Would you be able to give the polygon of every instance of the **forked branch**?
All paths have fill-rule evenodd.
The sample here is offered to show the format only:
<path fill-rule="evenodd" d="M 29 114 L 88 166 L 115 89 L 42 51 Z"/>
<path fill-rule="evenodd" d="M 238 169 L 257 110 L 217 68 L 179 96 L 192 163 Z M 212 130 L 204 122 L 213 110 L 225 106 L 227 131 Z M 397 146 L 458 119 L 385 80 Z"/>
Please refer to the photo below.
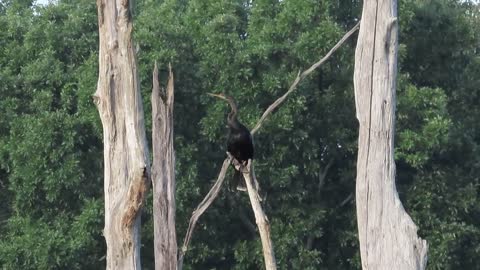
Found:
<path fill-rule="evenodd" d="M 260 203 L 261 199 L 258 193 L 257 181 L 254 173 L 252 160 L 249 160 L 246 172 L 243 173 L 246 182 L 248 194 L 250 199 L 261 238 L 266 268 L 268 270 L 276 269 L 275 259 L 272 242 L 270 236 L 270 231 L 268 219 L 263 210 Z M 289 88 L 287 92 L 270 105 L 261 117 L 251 132 L 252 136 L 258 131 L 268 116 L 287 98 L 289 94 L 295 90 L 299 82 L 323 64 L 353 33 L 359 29 L 360 22 L 358 22 L 350 31 L 346 33 L 328 53 L 320 60 L 304 71 L 299 73 Z M 233 159 L 230 155 L 224 162 L 219 175 L 217 181 L 204 199 L 193 213 L 189 225 L 185 239 L 179 257 L 178 269 L 182 270 L 183 262 L 183 258 L 187 249 L 195 225 L 199 218 L 206 210 L 217 196 L 219 192 L 229 165 Z"/>

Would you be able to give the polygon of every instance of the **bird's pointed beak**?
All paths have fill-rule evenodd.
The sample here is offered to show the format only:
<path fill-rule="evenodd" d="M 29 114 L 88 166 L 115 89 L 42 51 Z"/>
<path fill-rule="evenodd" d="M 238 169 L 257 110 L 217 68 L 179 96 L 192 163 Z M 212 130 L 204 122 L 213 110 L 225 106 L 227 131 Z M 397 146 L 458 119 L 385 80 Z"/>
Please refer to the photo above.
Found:
<path fill-rule="evenodd" d="M 221 94 L 219 94 L 207 93 L 208 95 L 219 98 L 225 100 L 227 100 L 225 96 Z"/>

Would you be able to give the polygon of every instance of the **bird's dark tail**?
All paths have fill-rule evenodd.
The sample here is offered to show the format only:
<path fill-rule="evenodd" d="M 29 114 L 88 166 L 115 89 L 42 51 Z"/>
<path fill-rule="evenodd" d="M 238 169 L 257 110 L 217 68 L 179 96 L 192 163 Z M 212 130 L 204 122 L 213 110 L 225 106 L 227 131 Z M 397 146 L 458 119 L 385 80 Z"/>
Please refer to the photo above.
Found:
<path fill-rule="evenodd" d="M 235 170 L 233 178 L 233 183 L 232 183 L 233 188 L 235 188 L 240 191 L 246 191 L 246 185 L 245 180 L 242 173 L 240 171 L 236 170 Z"/>

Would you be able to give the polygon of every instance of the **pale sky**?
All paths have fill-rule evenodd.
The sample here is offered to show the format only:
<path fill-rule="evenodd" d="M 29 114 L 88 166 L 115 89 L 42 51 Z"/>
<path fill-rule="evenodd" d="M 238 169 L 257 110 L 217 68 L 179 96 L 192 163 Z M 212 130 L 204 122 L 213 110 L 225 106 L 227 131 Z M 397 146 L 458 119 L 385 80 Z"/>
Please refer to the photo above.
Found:
<path fill-rule="evenodd" d="M 50 2 L 54 2 L 54 0 L 53 1 L 51 0 L 36 0 L 36 3 L 42 5 L 48 4 Z"/>
<path fill-rule="evenodd" d="M 42 5 L 46 4 L 50 2 L 55 2 L 55 0 L 36 0 L 37 3 Z M 473 2 L 479 3 L 480 1 L 480 0 L 474 0 Z"/>

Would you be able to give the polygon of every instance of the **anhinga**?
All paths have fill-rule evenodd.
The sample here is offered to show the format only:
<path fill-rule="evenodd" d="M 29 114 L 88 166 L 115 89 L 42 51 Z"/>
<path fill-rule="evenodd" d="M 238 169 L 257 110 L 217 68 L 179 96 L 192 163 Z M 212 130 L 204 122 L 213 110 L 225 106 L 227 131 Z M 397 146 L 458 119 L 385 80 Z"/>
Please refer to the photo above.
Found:
<path fill-rule="evenodd" d="M 253 159 L 254 150 L 252 137 L 250 132 L 244 125 L 239 122 L 237 117 L 238 109 L 234 99 L 230 96 L 223 94 L 213 94 L 209 93 L 209 95 L 222 99 L 228 102 L 231 108 L 231 112 L 228 115 L 227 120 L 227 124 L 229 128 L 229 131 L 227 139 L 227 151 L 240 163 L 244 166 L 246 165 L 249 159 Z M 241 190 L 245 190 L 244 181 L 240 182 L 241 177 L 240 171 L 235 170 L 234 180 L 238 184 L 237 189 Z"/>

